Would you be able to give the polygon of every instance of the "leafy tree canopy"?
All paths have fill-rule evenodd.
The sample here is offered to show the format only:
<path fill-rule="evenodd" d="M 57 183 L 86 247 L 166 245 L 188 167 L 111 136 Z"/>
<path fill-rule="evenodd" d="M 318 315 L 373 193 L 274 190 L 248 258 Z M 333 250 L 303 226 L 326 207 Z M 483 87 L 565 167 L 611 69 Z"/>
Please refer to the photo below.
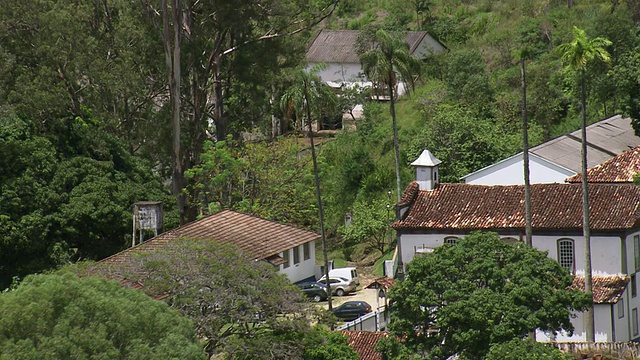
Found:
<path fill-rule="evenodd" d="M 193 359 L 204 359 L 204 353 L 195 336 L 191 322 L 176 311 L 136 290 L 122 288 L 118 282 L 89 277 L 81 279 L 70 273 L 64 274 L 36 275 L 27 276 L 16 288 L 0 293 L 0 360 L 39 359 Z"/>
<path fill-rule="evenodd" d="M 564 330 L 572 332 L 573 327 L 569 319 L 571 311 L 583 309 L 588 304 L 588 297 L 582 291 L 566 289 L 572 282 L 572 276 L 555 261 L 539 250 L 521 245 L 513 245 L 502 242 L 497 234 L 476 232 L 453 245 L 445 245 L 436 249 L 433 253 L 415 258 L 408 266 L 406 279 L 391 290 L 390 297 L 394 304 L 390 329 L 399 338 L 404 339 L 404 344 L 416 353 L 430 356 L 436 359 L 445 359 L 455 354 L 470 359 L 480 359 L 488 353 L 492 345 L 523 338 L 536 329 L 553 332 Z"/>
<path fill-rule="evenodd" d="M 130 240 L 132 221 L 130 206 L 136 201 L 147 200 L 159 200 L 170 204 L 170 200 L 164 192 L 159 178 L 155 176 L 147 163 L 127 152 L 121 141 L 78 118 L 63 119 L 57 124 L 54 131 L 41 135 L 34 128 L 34 123 L 6 116 L 0 122 L 0 185 L 0 288 L 4 288 L 13 276 L 20 276 L 50 268 L 78 259 L 101 259 L 123 248 Z"/>
<path fill-rule="evenodd" d="M 527 360 L 531 359 L 546 360 L 570 360 L 574 358 L 571 354 L 566 354 L 557 349 L 547 344 L 541 343 L 531 339 L 514 339 L 508 342 L 496 344 L 491 347 L 485 359 L 486 360 L 501 360 L 505 359 L 516 360 Z"/>
<path fill-rule="evenodd" d="M 89 269 L 89 273 L 120 279 L 124 278 L 133 283 L 143 284 L 145 292 L 151 296 L 162 297 L 172 307 L 188 317 L 194 322 L 197 335 L 206 340 L 205 349 L 210 356 L 223 353 L 234 359 L 269 359 L 274 358 L 291 359 L 300 358 L 302 349 L 298 339 L 291 338 L 293 333 L 309 331 L 310 304 L 306 301 L 298 288 L 292 285 L 284 275 L 278 274 L 272 265 L 262 261 L 256 261 L 239 252 L 236 247 L 203 240 L 185 240 L 172 240 L 161 249 L 131 254 L 125 263 L 111 264 L 100 263 Z"/>

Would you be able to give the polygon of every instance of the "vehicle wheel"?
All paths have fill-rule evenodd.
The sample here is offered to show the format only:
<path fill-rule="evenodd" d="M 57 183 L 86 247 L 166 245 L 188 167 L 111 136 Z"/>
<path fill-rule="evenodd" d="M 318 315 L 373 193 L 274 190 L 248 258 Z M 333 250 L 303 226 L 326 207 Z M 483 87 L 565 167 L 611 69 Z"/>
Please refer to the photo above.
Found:
<path fill-rule="evenodd" d="M 345 294 L 344 290 L 342 289 L 337 289 L 336 291 L 336 295 L 339 296 L 344 296 Z"/>
<path fill-rule="evenodd" d="M 321 297 L 320 295 L 316 295 L 313 297 L 313 301 L 315 302 L 319 302 L 321 301 Z"/>

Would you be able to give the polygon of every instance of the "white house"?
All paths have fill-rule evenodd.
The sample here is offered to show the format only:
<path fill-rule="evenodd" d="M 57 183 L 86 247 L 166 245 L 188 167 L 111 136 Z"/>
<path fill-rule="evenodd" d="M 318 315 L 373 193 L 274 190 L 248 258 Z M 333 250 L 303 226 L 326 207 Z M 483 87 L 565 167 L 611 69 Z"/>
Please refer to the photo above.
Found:
<path fill-rule="evenodd" d="M 372 84 L 366 82 L 363 76 L 359 57 L 356 50 L 357 46 L 357 41 L 360 31 L 354 30 L 330 30 L 322 29 L 316 35 L 308 47 L 306 54 L 309 69 L 319 63 L 324 63 L 327 67 L 318 74 L 324 82 L 335 88 L 339 88 L 344 85 L 349 87 L 356 83 L 365 86 Z M 438 41 L 426 32 L 406 32 L 405 38 L 412 54 L 423 60 L 429 56 L 444 51 L 445 47 Z M 399 89 L 399 95 L 404 91 Z"/>
<path fill-rule="evenodd" d="M 224 210 L 168 231 L 135 246 L 102 260 L 101 263 L 120 263 L 133 253 L 148 251 L 161 248 L 167 242 L 181 238 L 197 240 L 211 240 L 224 244 L 233 244 L 253 259 L 266 261 L 275 266 L 293 282 L 309 279 L 315 279 L 315 242 L 321 235 L 311 231 L 245 214 L 229 210 Z"/>
<path fill-rule="evenodd" d="M 397 232 L 398 239 L 397 258 L 399 272 L 418 254 L 427 252 L 445 243 L 454 243 L 457 239 L 477 230 L 497 232 L 506 242 L 523 241 L 525 224 L 524 185 L 512 185 L 442 184 L 438 182 L 438 161 L 432 160 L 430 165 L 417 161 L 413 164 L 416 168 L 416 180 L 406 188 L 398 205 L 398 219 L 392 226 Z M 591 243 L 596 325 L 596 341 L 619 341 L 640 340 L 638 325 L 638 311 L 640 304 L 637 289 L 637 273 L 640 269 L 640 187 L 630 184 L 594 184 L 590 185 L 591 223 Z M 584 282 L 584 244 L 582 228 L 582 192 L 580 184 L 567 184 L 549 183 L 531 185 L 533 246 L 543 251 L 576 276 L 576 286 Z M 585 336 L 582 318 L 580 314 L 573 320 L 575 335 L 559 334 L 556 341 L 584 341 Z M 549 340 L 549 335 L 540 333 L 538 340 Z"/>
<path fill-rule="evenodd" d="M 530 149 L 530 175 L 531 183 L 562 183 L 567 178 L 581 172 L 581 129 L 571 133 L 560 136 Z M 632 127 L 631 128 L 631 119 L 617 115 L 600 121 L 587 127 L 587 150 L 588 168 L 598 165 L 630 149 L 640 145 L 640 137 L 636 136 Z M 524 184 L 522 152 L 508 158 L 466 175 L 462 178 L 467 184 L 490 185 L 511 185 Z"/>

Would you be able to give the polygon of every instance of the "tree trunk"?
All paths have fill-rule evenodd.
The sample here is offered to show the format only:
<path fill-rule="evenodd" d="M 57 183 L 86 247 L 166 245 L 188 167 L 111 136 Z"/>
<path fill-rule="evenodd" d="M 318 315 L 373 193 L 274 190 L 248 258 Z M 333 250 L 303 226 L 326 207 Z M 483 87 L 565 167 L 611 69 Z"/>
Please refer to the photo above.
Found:
<path fill-rule="evenodd" d="M 522 95 L 522 108 L 523 126 L 522 130 L 523 144 L 524 183 L 525 199 L 525 242 L 527 246 L 531 247 L 532 245 L 531 200 L 530 183 L 529 151 L 528 130 L 527 105 L 526 104 L 526 73 L 525 60 L 523 56 L 521 60 L 521 73 Z"/>
<path fill-rule="evenodd" d="M 390 112 L 392 117 L 393 129 L 393 135 L 395 158 L 395 165 L 397 192 L 397 200 L 399 203 L 401 198 L 402 192 L 401 185 L 400 164 L 399 147 L 398 132 L 396 115 L 395 110 L 394 87 L 393 75 L 393 71 L 391 68 L 389 75 L 390 105 Z"/>
<path fill-rule="evenodd" d="M 592 300 L 585 312 L 586 341 L 595 342 L 595 323 L 593 307 L 592 269 L 591 259 L 590 228 L 590 212 L 588 196 L 587 167 L 587 162 L 586 105 L 585 74 L 583 69 L 581 72 L 581 96 L 582 138 L 582 171 L 583 215 L 583 231 L 585 251 L 585 291 Z"/>
<path fill-rule="evenodd" d="M 183 170 L 181 160 L 181 143 L 180 139 L 181 133 L 180 121 L 181 111 L 181 24 L 181 0 L 171 0 L 171 10 L 170 10 L 166 0 L 162 0 L 163 32 L 163 43 L 167 68 L 172 112 L 172 125 L 173 145 L 172 158 L 173 162 L 172 181 L 172 192 L 177 199 L 178 207 L 180 214 L 180 223 L 184 224 L 184 214 L 185 200 L 182 191 L 183 182 L 182 178 L 183 174 Z M 171 12 L 171 22 L 169 18 L 169 11 Z"/>
<path fill-rule="evenodd" d="M 216 129 L 216 137 L 218 141 L 225 140 L 228 133 L 228 128 L 224 114 L 223 105 L 223 89 L 221 76 L 222 76 L 220 67 L 222 58 L 220 55 L 216 55 L 216 59 L 214 61 L 212 71 L 215 102 L 214 118 Z"/>
<path fill-rule="evenodd" d="M 321 232 L 324 266 L 324 274 L 326 279 L 327 289 L 328 310 L 332 312 L 332 297 L 329 276 L 328 259 L 326 237 L 324 225 L 323 205 L 322 202 L 320 185 L 319 174 L 316 155 L 315 151 L 313 130 L 311 125 L 312 121 L 307 84 L 304 84 L 304 94 L 306 105 L 306 109 L 308 125 L 309 135 L 315 182 L 317 203 L 318 207 L 320 228 Z"/>

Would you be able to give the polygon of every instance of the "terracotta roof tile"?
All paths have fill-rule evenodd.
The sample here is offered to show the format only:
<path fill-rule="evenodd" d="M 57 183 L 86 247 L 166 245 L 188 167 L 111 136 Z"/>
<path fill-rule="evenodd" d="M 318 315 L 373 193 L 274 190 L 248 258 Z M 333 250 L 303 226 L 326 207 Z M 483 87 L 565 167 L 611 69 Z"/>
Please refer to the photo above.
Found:
<path fill-rule="evenodd" d="M 353 331 L 343 331 L 342 334 L 348 336 L 348 343 L 359 355 L 359 360 L 382 360 L 382 354 L 376 351 L 375 350 L 379 340 L 390 335 L 386 332 Z"/>
<path fill-rule="evenodd" d="M 387 290 L 396 285 L 396 280 L 388 277 L 387 275 L 384 276 L 376 279 L 364 288 L 369 289 L 373 288 L 376 289 L 381 287 Z"/>
<path fill-rule="evenodd" d="M 598 304 L 617 303 L 622 296 L 630 280 L 627 275 L 610 275 L 608 276 L 593 276 L 592 278 L 594 303 Z M 576 276 L 571 287 L 572 288 L 584 291 L 585 286 L 584 277 L 580 277 Z"/>
<path fill-rule="evenodd" d="M 634 177 L 640 170 L 640 145 L 625 152 L 594 167 L 587 170 L 587 181 L 590 183 L 632 183 Z M 581 172 L 565 180 L 570 183 L 579 183 L 583 180 Z"/>
<path fill-rule="evenodd" d="M 278 254 L 283 251 L 319 238 L 321 236 L 314 232 L 292 226 L 229 210 L 224 210 L 208 216 L 159 235 L 140 244 L 105 259 L 101 262 L 118 263 L 125 261 L 131 251 L 149 251 L 161 248 L 170 241 L 180 238 L 185 238 L 199 240 L 212 240 L 222 244 L 233 244 L 237 246 L 244 252 L 256 259 L 266 259 L 274 263 L 278 262 Z"/>
<path fill-rule="evenodd" d="M 440 184 L 434 191 L 418 191 L 404 218 L 391 226 L 396 229 L 458 229 L 462 230 L 521 229 L 525 228 L 524 207 L 524 185 L 492 186 L 464 184 Z M 531 188 L 532 208 L 532 225 L 534 229 L 550 229 L 577 230 L 582 228 L 582 190 L 580 184 L 532 184 Z M 633 185 L 592 184 L 589 189 L 591 209 L 591 226 L 594 231 L 630 229 L 637 226 L 640 219 L 640 187 Z M 417 185 L 410 184 L 403 196 L 403 200 L 408 199 L 410 191 Z"/>

